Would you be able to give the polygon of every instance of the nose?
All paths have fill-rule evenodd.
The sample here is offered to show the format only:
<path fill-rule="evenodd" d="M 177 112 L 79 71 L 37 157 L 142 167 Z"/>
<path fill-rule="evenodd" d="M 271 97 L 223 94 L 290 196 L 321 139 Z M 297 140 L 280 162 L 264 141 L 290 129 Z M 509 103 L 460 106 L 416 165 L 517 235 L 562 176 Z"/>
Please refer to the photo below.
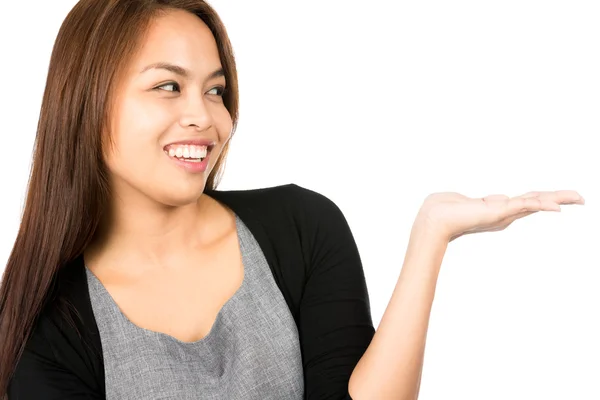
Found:
<path fill-rule="evenodd" d="M 209 109 L 206 106 L 202 98 L 199 100 L 196 99 L 187 101 L 184 110 L 180 119 L 180 124 L 183 128 L 194 127 L 200 131 L 204 131 L 213 126 L 213 119 Z"/>

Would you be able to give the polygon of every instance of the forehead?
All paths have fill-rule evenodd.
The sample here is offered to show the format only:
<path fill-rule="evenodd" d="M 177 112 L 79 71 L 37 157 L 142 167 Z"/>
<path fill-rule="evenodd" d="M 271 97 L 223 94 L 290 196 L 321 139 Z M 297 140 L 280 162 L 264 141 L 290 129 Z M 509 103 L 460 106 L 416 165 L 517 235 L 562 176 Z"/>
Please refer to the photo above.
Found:
<path fill-rule="evenodd" d="M 213 35 L 209 28 L 197 15 L 181 10 L 173 10 L 156 17 L 151 23 L 147 32 L 142 41 L 138 52 L 130 62 L 137 72 L 149 64 L 159 62 L 166 62 L 176 64 L 197 73 L 211 72 L 221 65 L 217 44 Z"/>

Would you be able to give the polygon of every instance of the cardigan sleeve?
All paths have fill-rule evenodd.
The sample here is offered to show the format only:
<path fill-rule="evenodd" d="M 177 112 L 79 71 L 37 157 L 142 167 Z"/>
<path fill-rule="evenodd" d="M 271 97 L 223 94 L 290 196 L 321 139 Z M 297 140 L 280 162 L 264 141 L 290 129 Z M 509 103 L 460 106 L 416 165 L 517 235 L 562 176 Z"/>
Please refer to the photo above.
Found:
<path fill-rule="evenodd" d="M 44 316 L 34 330 L 27 343 L 23 353 L 18 362 L 8 387 L 8 400 L 99 400 L 105 398 L 97 389 L 91 387 L 89 383 L 95 381 L 89 372 L 81 363 L 81 357 L 66 338 L 63 332 L 58 331 L 55 325 L 49 323 Z"/>
<path fill-rule="evenodd" d="M 309 400 L 337 399 L 342 400 L 351 399 L 348 390 L 348 383 L 354 368 L 370 344 L 375 331 L 372 321 L 369 298 L 362 264 L 356 244 L 347 221 L 339 208 L 330 200 L 321 194 L 297 187 L 297 196 L 301 198 L 304 210 L 305 243 L 309 245 L 305 287 L 300 304 L 299 319 L 299 332 L 303 349 L 303 359 L 305 378 L 305 397 Z"/>

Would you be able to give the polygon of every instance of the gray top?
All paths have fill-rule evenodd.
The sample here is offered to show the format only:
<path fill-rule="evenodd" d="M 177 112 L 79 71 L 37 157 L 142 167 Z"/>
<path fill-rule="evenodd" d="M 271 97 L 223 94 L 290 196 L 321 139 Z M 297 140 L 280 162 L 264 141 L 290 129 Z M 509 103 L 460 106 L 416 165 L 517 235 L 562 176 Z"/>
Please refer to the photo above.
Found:
<path fill-rule="evenodd" d="M 225 304 L 219 312 L 212 328 L 206 337 L 195 342 L 186 343 L 166 334 L 143 329 L 132 323 L 122 312 L 96 276 L 86 267 L 91 302 L 101 339 L 105 372 L 106 398 L 110 400 L 198 399 L 255 400 L 299 400 L 303 398 L 304 385 L 302 364 L 297 327 L 283 296 L 276 283 L 259 245 L 243 222 L 236 215 L 236 224 L 244 268 L 244 278 L 241 287 Z"/>

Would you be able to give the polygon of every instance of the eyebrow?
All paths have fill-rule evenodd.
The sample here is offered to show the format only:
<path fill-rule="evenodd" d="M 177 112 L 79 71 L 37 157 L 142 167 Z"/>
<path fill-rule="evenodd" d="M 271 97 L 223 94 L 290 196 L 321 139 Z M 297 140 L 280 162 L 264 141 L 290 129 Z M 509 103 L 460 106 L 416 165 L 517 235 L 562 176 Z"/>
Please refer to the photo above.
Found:
<path fill-rule="evenodd" d="M 153 63 L 143 68 L 140 72 L 140 74 L 152 69 L 163 69 L 171 72 L 182 77 L 187 79 L 191 76 L 191 72 L 187 69 L 183 67 L 165 62 L 156 62 L 158 63 Z M 223 68 L 219 68 L 211 73 L 206 79 L 209 80 L 216 78 L 225 76 L 225 72 Z"/>

